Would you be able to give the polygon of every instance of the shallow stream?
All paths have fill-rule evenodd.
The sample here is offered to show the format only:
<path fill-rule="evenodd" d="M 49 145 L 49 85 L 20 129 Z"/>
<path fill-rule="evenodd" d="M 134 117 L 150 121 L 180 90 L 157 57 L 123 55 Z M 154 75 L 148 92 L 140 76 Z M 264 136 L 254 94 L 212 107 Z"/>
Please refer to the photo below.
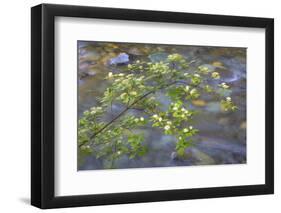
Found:
<path fill-rule="evenodd" d="M 175 146 L 175 138 L 165 135 L 159 130 L 150 128 L 146 128 L 146 133 L 145 137 L 149 146 L 149 150 L 148 154 L 140 158 L 131 160 L 127 157 L 123 157 L 115 162 L 117 168 L 130 168 L 189 165 L 235 164 L 242 163 L 246 163 L 246 48 L 240 48 L 209 47 L 197 46 L 191 46 L 136 44 L 121 43 L 83 42 L 79 41 L 79 67 L 78 71 L 79 83 L 79 100 L 78 115 L 80 118 L 84 111 L 97 104 L 97 98 L 102 96 L 108 84 L 104 79 L 108 72 L 114 72 L 118 67 L 136 60 L 156 61 L 166 57 L 170 54 L 175 53 L 182 54 L 188 61 L 194 61 L 194 66 L 206 64 L 211 70 L 215 70 L 221 73 L 222 81 L 228 83 L 232 89 L 231 97 L 239 109 L 233 113 L 222 113 L 219 102 L 212 100 L 205 101 L 201 100 L 193 103 L 194 107 L 201 112 L 196 118 L 196 122 L 194 126 L 200 130 L 198 140 L 194 146 L 186 150 L 187 158 L 183 159 L 179 159 L 174 152 Z M 102 159 L 97 160 L 95 157 L 87 157 L 82 165 L 81 164 L 79 170 L 102 169 Z M 120 106 L 113 106 L 115 111 L 121 111 Z"/>

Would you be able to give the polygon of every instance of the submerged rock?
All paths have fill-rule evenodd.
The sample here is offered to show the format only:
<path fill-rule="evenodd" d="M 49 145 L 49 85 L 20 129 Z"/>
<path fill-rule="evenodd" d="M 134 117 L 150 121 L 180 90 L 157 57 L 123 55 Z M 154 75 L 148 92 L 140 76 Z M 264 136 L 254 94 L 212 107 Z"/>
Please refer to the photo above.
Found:
<path fill-rule="evenodd" d="M 120 53 L 119 55 L 114 58 L 111 58 L 109 61 L 109 65 L 118 65 L 127 64 L 129 61 L 129 55 L 125 53 Z"/>
<path fill-rule="evenodd" d="M 218 102 L 210 102 L 209 104 L 208 102 L 206 109 L 208 112 L 217 113 L 221 112 L 221 104 Z"/>
<path fill-rule="evenodd" d="M 212 157 L 205 153 L 194 147 L 190 148 L 186 151 L 189 156 L 194 159 L 195 163 L 195 164 L 200 165 L 209 165 L 216 164 L 216 162 Z"/>
<path fill-rule="evenodd" d="M 128 51 L 129 54 L 134 55 L 141 56 L 139 55 L 144 55 L 144 52 L 139 49 L 141 48 L 132 47 L 134 48 L 130 48 Z"/>
<path fill-rule="evenodd" d="M 215 67 L 222 68 L 225 68 L 222 62 L 218 61 L 215 61 L 211 64 Z"/>
<path fill-rule="evenodd" d="M 86 73 L 90 76 L 95 76 L 97 73 L 97 71 L 95 70 L 90 70 Z"/>
<path fill-rule="evenodd" d="M 196 106 L 202 107 L 206 106 L 207 103 L 203 100 L 201 99 L 197 99 L 199 100 L 194 100 L 193 99 L 192 104 Z"/>
<path fill-rule="evenodd" d="M 230 69 L 226 71 L 228 72 L 223 73 L 222 71 L 221 75 L 224 79 L 224 82 L 228 83 L 235 82 L 241 79 L 246 79 L 246 64 L 240 62 L 237 58 L 233 58 L 229 59 L 222 58 L 222 61 L 223 59 L 225 65 Z"/>
<path fill-rule="evenodd" d="M 241 130 L 242 129 L 246 129 L 247 126 L 246 121 L 243 121 L 240 125 Z"/>
<path fill-rule="evenodd" d="M 172 152 L 170 157 L 171 157 L 172 160 L 178 160 L 178 156 L 176 152 Z"/>
<path fill-rule="evenodd" d="M 168 53 L 158 52 L 159 53 L 154 53 L 148 56 L 148 57 L 151 61 L 152 62 L 156 62 L 165 61 L 167 58 L 169 54 Z"/>
<path fill-rule="evenodd" d="M 178 152 L 172 152 L 170 156 L 171 160 L 179 162 L 188 162 L 188 165 L 209 165 L 216 164 L 216 162 L 212 157 L 196 148 L 197 147 L 190 147 L 185 150 L 185 155 L 180 157 L 177 153 Z M 189 164 L 190 163 L 192 164 Z"/>
<path fill-rule="evenodd" d="M 214 158 L 216 162 L 216 164 L 233 164 L 244 163 L 246 160 L 246 148 L 245 144 L 237 143 L 228 141 L 228 142 L 219 139 L 215 139 L 207 138 L 203 141 L 197 144 L 197 148 L 208 155 Z"/>

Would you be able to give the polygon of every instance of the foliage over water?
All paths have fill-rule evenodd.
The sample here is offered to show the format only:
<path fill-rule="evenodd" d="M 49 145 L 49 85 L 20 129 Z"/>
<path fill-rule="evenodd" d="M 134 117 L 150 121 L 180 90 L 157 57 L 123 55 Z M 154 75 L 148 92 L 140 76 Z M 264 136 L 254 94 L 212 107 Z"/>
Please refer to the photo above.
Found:
<path fill-rule="evenodd" d="M 111 84 L 110 80 L 105 80 L 110 74 L 114 75 L 130 65 L 140 61 L 147 63 L 156 63 L 166 60 L 169 55 L 174 54 L 181 54 L 190 64 L 189 70 L 197 68 L 211 72 L 211 77 L 218 80 L 207 82 L 212 87 L 220 84 L 220 89 L 223 96 L 227 97 L 231 96 L 231 101 L 237 105 L 238 109 L 233 112 L 224 112 L 218 99 L 213 97 L 203 95 L 198 98 L 191 100 L 190 109 L 200 112 L 194 118 L 194 129 L 198 129 L 199 131 L 195 138 L 195 143 L 191 146 L 184 149 L 183 158 L 175 151 L 179 140 L 172 135 L 165 134 L 159 129 L 148 126 L 142 127 L 138 130 L 143 132 L 145 140 L 144 143 L 147 147 L 145 154 L 132 157 L 128 155 L 122 155 L 121 157 L 114 159 L 114 165 L 108 165 L 107 160 L 107 156 L 102 156 L 98 159 L 96 154 L 84 155 L 79 152 L 79 170 L 101 169 L 108 168 L 130 168 L 172 166 L 204 165 L 223 164 L 234 164 L 246 162 L 246 48 L 240 48 L 214 47 L 192 46 L 165 45 L 117 43 L 79 41 L 79 67 L 78 71 L 79 83 L 78 97 L 79 97 L 78 113 L 79 119 L 83 118 L 83 113 L 93 107 L 97 107 L 106 90 Z M 165 108 L 171 104 L 163 92 L 157 92 L 157 98 Z M 121 112 L 123 106 L 119 104 L 113 104 L 110 109 L 115 112 Z M 106 113 L 109 120 L 115 117 L 110 111 Z M 129 112 L 134 116 L 141 116 L 137 110 Z M 232 102 L 225 101 L 225 105 Z"/>

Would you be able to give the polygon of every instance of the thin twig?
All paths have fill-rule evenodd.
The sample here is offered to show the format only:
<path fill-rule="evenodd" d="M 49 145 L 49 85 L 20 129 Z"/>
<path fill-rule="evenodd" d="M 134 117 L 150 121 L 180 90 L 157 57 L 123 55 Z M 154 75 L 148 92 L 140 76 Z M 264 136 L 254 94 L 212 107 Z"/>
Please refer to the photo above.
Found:
<path fill-rule="evenodd" d="M 91 136 L 90 136 L 89 140 L 91 140 L 105 129 L 113 123 L 124 114 L 129 110 L 136 104 L 143 99 L 151 94 L 156 92 L 157 91 L 168 87 L 177 83 L 182 83 L 184 82 L 175 81 L 161 87 L 154 90 L 148 92 L 139 98 L 129 105 L 115 117 L 109 122 L 106 124 L 99 130 Z M 80 144 L 79 147 L 83 146 L 85 144 Z"/>

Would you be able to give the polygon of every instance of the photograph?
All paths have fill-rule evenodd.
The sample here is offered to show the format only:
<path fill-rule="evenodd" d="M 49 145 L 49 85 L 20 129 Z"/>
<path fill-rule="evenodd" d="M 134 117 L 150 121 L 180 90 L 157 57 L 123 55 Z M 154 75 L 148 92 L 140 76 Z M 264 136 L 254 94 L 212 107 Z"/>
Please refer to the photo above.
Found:
<path fill-rule="evenodd" d="M 201 13 L 190 10 L 189 4 L 186 10 L 161 10 L 158 4 L 155 11 L 150 4 L 146 9 L 126 7 L 119 2 L 115 7 L 88 5 L 38 4 L 31 8 L 31 66 L 30 73 L 31 127 L 30 204 L 42 209 L 186 200 L 274 194 L 274 18 L 263 17 L 248 10 L 245 14 L 217 13 L 211 10 L 214 3 L 205 5 L 206 11 Z M 247 201 L 250 212 L 255 204 Z M 11 98 L 20 104 L 18 94 Z M 226 204 L 221 208 L 225 210 L 230 204 Z M 198 209 L 197 203 L 194 209 Z"/>
<path fill-rule="evenodd" d="M 194 45 L 145 43 L 135 43 L 104 41 L 91 41 L 77 40 L 77 96 L 78 100 L 77 113 L 77 171 L 91 170 L 166 167 L 216 165 L 247 164 L 247 140 L 246 136 L 247 126 L 246 110 L 247 106 L 246 89 L 247 77 L 247 47 L 233 47 Z"/>

